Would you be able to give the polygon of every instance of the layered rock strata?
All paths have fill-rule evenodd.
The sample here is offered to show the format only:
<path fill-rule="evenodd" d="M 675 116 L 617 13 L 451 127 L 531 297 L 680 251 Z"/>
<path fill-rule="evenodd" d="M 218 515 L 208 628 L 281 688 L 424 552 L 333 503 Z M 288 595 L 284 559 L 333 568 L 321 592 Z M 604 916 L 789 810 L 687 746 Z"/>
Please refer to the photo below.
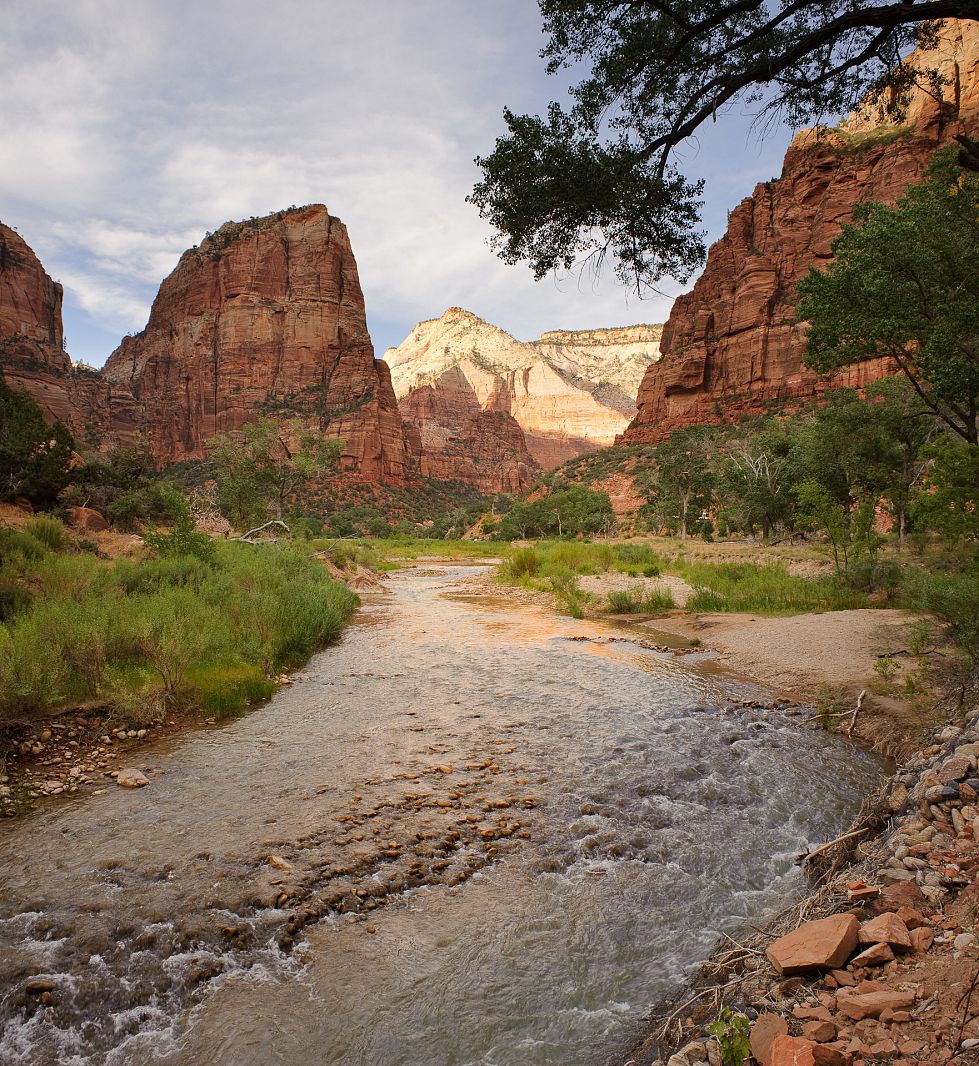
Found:
<path fill-rule="evenodd" d="M 502 410 L 483 410 L 475 391 L 461 368 L 457 366 L 445 371 L 431 384 L 413 388 L 401 404 L 401 409 L 423 476 L 446 480 L 461 480 L 488 494 L 500 492 L 518 494 L 531 486 L 541 469 L 528 450 L 523 431 L 513 416 Z"/>
<path fill-rule="evenodd" d="M 461 308 L 450 308 L 440 318 L 418 323 L 402 344 L 385 352 L 396 392 L 404 407 L 417 417 L 437 406 L 443 430 L 451 426 L 457 435 L 472 415 L 470 402 L 457 406 L 461 375 L 482 410 L 511 415 L 522 429 L 530 455 L 544 469 L 552 468 L 569 459 L 609 444 L 625 428 L 634 409 L 635 390 L 645 368 L 659 356 L 660 326 L 636 326 L 605 330 L 550 332 L 534 342 L 522 342 Z M 446 393 L 440 400 L 411 398 L 417 388 Z M 438 433 L 430 434 L 430 461 L 434 461 Z M 451 457 L 445 456 L 444 465 L 451 468 Z"/>
<path fill-rule="evenodd" d="M 637 415 L 621 438 L 628 443 L 657 441 L 679 427 L 760 413 L 770 404 L 809 402 L 828 389 L 846 385 L 860 387 L 896 369 L 886 360 L 868 360 L 829 378 L 821 378 L 804 367 L 805 329 L 794 321 L 795 285 L 812 268 L 831 259 L 831 244 L 859 201 L 870 199 L 893 203 L 921 176 L 935 150 L 949 143 L 956 133 L 979 134 L 979 23 L 948 21 L 938 49 L 918 55 L 922 68 L 938 68 L 946 78 L 942 101 L 921 91 L 914 94 L 904 126 L 883 128 L 856 116 L 835 131 L 811 130 L 798 134 L 786 155 L 781 178 L 760 184 L 731 214 L 727 232 L 710 250 L 705 270 L 691 292 L 678 298 L 662 334 L 662 360 L 648 369 L 639 392 Z"/>
<path fill-rule="evenodd" d="M 113 384 L 130 388 L 138 403 L 140 427 L 159 463 L 203 457 L 207 440 L 215 434 L 234 431 L 259 417 L 297 418 L 344 443 L 341 466 L 373 481 L 403 484 L 409 466 L 406 439 L 386 363 L 374 359 L 356 264 L 344 225 L 318 203 L 239 223 L 228 223 L 183 254 L 175 270 L 163 281 L 145 330 L 124 340 L 105 364 L 104 377 Z"/>
<path fill-rule="evenodd" d="M 64 348 L 62 317 L 63 287 L 51 279 L 30 247 L 16 231 L 0 222 L 0 368 L 7 384 L 12 388 L 28 392 L 39 405 L 47 419 L 63 421 L 79 440 L 94 443 L 101 439 L 107 425 L 120 440 L 130 437 L 135 433 L 134 400 L 125 388 L 115 389 L 95 371 L 73 364 Z"/>

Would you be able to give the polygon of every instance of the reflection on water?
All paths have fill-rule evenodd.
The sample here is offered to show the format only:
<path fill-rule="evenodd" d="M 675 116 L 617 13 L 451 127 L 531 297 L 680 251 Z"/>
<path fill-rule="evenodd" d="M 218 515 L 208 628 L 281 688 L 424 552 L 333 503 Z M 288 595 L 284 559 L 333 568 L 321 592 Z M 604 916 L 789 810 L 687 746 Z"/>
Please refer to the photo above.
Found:
<path fill-rule="evenodd" d="M 598 643 L 567 638 L 623 636 L 627 631 L 458 592 L 477 567 L 394 574 L 389 593 L 374 595 L 340 646 L 317 656 L 305 670 L 309 677 L 249 717 L 154 751 L 149 758 L 167 772 L 138 794 L 118 790 L 1 826 L 0 968 L 3 1063 L 142 1063 L 149 1052 L 171 1063 L 415 1066 L 422 1064 L 591 1064 L 625 1046 L 654 999 L 673 988 L 718 938 L 771 906 L 797 879 L 791 858 L 807 841 L 834 833 L 850 817 L 876 770 L 866 757 L 774 714 L 730 707 L 731 695 L 756 695 L 673 655 L 644 651 L 630 642 Z M 54 983 L 49 1008 L 23 988 L 37 974 Z"/>

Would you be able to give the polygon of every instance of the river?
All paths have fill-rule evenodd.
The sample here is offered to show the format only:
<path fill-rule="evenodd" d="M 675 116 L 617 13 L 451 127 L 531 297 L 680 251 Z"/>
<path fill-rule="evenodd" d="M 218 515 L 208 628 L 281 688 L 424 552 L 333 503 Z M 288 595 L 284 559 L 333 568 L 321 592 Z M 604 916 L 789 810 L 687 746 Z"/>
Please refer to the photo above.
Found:
<path fill-rule="evenodd" d="M 878 775 L 875 762 L 835 737 L 800 727 L 796 717 L 731 704 L 760 694 L 700 660 L 642 648 L 633 628 L 560 617 L 542 608 L 515 604 L 471 584 L 480 567 L 440 565 L 391 574 L 386 592 L 371 594 L 339 645 L 313 657 L 297 682 L 245 717 L 141 750 L 150 787 L 68 799 L 0 825 L 0 1062 L 7 1066 L 162 1062 L 182 1066 L 320 1066 L 600 1066 L 629 1045 L 654 1000 L 672 991 L 724 931 L 734 934 L 801 887 L 793 857 L 806 844 L 841 831 Z M 51 982 L 50 1006 L 24 988 L 31 977 Z"/>

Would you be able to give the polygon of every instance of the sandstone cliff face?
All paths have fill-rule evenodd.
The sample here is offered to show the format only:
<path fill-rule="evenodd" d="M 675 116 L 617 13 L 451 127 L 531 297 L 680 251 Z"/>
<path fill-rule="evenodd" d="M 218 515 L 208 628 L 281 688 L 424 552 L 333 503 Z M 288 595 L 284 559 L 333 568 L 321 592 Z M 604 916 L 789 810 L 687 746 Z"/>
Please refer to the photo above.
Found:
<path fill-rule="evenodd" d="M 420 427 L 423 412 L 438 409 L 441 427 L 460 434 L 464 422 L 472 417 L 470 403 L 458 404 L 461 374 L 482 410 L 510 415 L 522 428 L 531 457 L 546 470 L 568 459 L 611 443 L 631 417 L 634 391 L 645 367 L 659 356 L 660 326 L 638 326 L 607 330 L 547 333 L 537 342 L 524 343 L 461 308 L 450 308 L 441 318 L 419 323 L 400 346 L 388 350 L 384 358 L 390 364 L 394 386 L 406 415 Z M 447 391 L 442 399 L 413 400 L 414 390 Z M 433 463 L 438 434 L 430 434 L 428 460 Z M 460 372 L 446 379 L 449 369 Z"/>
<path fill-rule="evenodd" d="M 0 222 L 0 368 L 7 384 L 14 389 L 27 391 L 39 405 L 47 419 L 64 421 L 79 441 L 95 442 L 102 439 L 105 430 L 109 428 L 116 439 L 128 439 L 135 431 L 134 404 L 125 389 L 114 389 L 94 371 L 74 366 L 64 348 L 62 317 L 62 287 L 50 278 L 32 250 L 18 233 Z"/>
<path fill-rule="evenodd" d="M 422 475 L 443 480 L 460 480 L 473 485 L 487 495 L 501 492 L 519 494 L 532 485 L 541 471 L 530 453 L 521 427 L 511 415 L 501 410 L 483 410 L 475 390 L 461 367 L 455 366 L 445 371 L 430 384 L 413 388 L 401 404 L 401 411 L 413 440 Z"/>
<path fill-rule="evenodd" d="M 793 318 L 794 286 L 811 268 L 831 258 L 830 246 L 858 202 L 869 199 L 893 202 L 922 174 L 935 150 L 961 131 L 975 136 L 979 127 L 979 23 L 948 22 L 938 51 L 921 55 L 926 66 L 938 66 L 949 78 L 943 105 L 923 93 L 915 94 L 905 128 L 880 130 L 864 119 L 851 118 L 840 130 L 817 138 L 815 131 L 799 133 L 786 155 L 781 178 L 762 184 L 731 213 L 727 233 L 711 248 L 704 272 L 691 292 L 677 299 L 662 336 L 663 359 L 647 371 L 639 393 L 637 415 L 621 439 L 630 444 L 663 439 L 675 428 L 762 412 L 770 402 L 806 402 L 829 389 L 846 385 L 860 387 L 895 370 L 886 360 L 870 360 L 825 380 L 804 368 L 805 333 Z"/>
<path fill-rule="evenodd" d="M 408 461 L 405 435 L 387 366 L 373 357 L 358 274 L 345 227 L 321 205 L 310 205 L 242 223 L 228 223 L 185 254 L 161 287 L 145 330 L 124 340 L 103 368 L 107 381 L 130 388 L 138 403 L 140 425 L 158 463 L 204 456 L 206 440 L 215 434 L 235 430 L 259 417 L 298 418 L 345 443 L 341 466 L 375 482 L 404 483 Z"/>

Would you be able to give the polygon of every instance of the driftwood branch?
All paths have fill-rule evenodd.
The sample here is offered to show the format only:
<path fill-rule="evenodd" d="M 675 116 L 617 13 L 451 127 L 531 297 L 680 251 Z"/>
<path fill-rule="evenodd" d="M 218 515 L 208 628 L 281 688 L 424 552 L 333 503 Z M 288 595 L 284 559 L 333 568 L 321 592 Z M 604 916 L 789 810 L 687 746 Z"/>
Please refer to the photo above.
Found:
<path fill-rule="evenodd" d="M 809 852 L 802 856 L 799 861 L 803 864 L 808 862 L 818 855 L 826 851 L 832 847 L 847 840 L 864 834 L 870 831 L 869 828 L 863 828 L 852 832 L 849 832 L 828 842 Z"/>
<path fill-rule="evenodd" d="M 845 732 L 847 736 L 851 735 L 859 713 L 862 707 L 863 701 L 866 695 L 866 689 L 862 689 L 858 696 L 849 724 Z"/>
<path fill-rule="evenodd" d="M 287 524 L 280 519 L 272 520 L 250 530 L 241 536 L 234 538 L 230 538 L 234 541 L 244 543 L 262 543 L 250 540 L 253 536 L 273 526 L 278 526 L 285 530 L 288 534 L 291 532 Z"/>

